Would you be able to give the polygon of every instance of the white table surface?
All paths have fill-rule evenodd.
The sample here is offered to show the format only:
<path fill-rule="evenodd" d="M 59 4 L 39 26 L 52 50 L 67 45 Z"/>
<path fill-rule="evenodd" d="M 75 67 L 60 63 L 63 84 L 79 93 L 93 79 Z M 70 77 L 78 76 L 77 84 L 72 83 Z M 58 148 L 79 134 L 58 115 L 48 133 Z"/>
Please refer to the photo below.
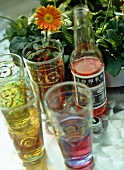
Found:
<path fill-rule="evenodd" d="M 34 165 L 29 165 L 26 167 L 25 167 L 20 159 L 17 154 L 11 139 L 10 138 L 6 129 L 4 122 L 3 116 L 1 114 L 0 121 L 0 170 L 69 170 L 72 168 L 68 168 L 64 163 L 63 157 L 62 155 L 56 139 L 55 137 L 52 133 L 52 129 L 50 127 L 48 131 L 48 127 L 46 123 L 44 121 L 43 124 L 44 139 L 45 149 L 45 155 L 42 160 L 38 164 Z M 90 169 L 85 169 L 88 170 Z"/>
<path fill-rule="evenodd" d="M 108 91 L 109 97 L 108 96 L 109 102 L 109 106 L 108 104 L 109 110 L 108 115 L 103 115 L 102 118 L 103 124 L 103 128 L 101 132 L 96 134 L 93 134 L 93 153 L 95 166 L 94 166 L 93 170 L 124 170 L 124 104 L 123 106 L 124 95 L 123 90 L 119 91 L 118 89 L 113 89 Z M 60 149 L 56 140 L 55 136 L 48 131 L 48 128 L 47 123 L 43 122 L 44 141 L 45 145 L 46 152 L 45 156 L 42 161 L 38 164 L 26 167 L 23 166 L 23 164 L 19 158 L 14 148 L 11 140 L 6 130 L 3 119 L 2 115 L 1 114 L 0 121 L 0 170 L 68 170 L 71 168 L 67 168 L 64 163 L 63 157 L 60 151 Z M 85 170 L 91 170 L 89 168 Z"/>

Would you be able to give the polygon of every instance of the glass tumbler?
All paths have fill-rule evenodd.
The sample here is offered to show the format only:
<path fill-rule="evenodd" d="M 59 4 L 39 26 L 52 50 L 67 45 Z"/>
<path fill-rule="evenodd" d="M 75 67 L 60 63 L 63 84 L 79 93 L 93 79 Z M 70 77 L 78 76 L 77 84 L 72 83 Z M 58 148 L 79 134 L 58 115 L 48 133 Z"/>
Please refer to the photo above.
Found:
<path fill-rule="evenodd" d="M 36 81 L 39 87 L 41 100 L 43 100 L 43 97 L 46 91 L 51 87 L 56 84 L 60 82 L 63 82 L 64 78 L 64 71 L 63 52 L 64 52 L 62 44 L 61 45 L 60 41 L 54 39 L 50 39 L 48 40 L 41 40 L 32 42 L 27 45 L 24 49 L 22 53 L 24 60 L 29 76 L 32 80 Z"/>
<path fill-rule="evenodd" d="M 18 55 L 13 53 L 9 53 L 3 54 L 0 53 L 0 83 L 4 82 L 5 81 L 9 80 L 13 78 L 19 78 L 23 76 L 24 74 L 24 66 L 22 58 Z"/>
<path fill-rule="evenodd" d="M 54 131 L 60 147 L 61 151 L 63 155 L 64 159 L 66 165 L 72 168 L 83 168 L 93 164 L 92 145 L 92 127 L 93 113 L 92 94 L 90 88 L 85 85 L 81 83 L 70 81 L 69 82 L 65 82 L 59 83 L 56 85 L 52 87 L 45 93 L 44 100 L 44 109 L 48 116 Z"/>
<path fill-rule="evenodd" d="M 40 106 L 39 89 L 36 83 L 37 82 L 32 81 L 28 78 L 22 79 L 14 79 L 14 78 L 10 80 L 0 84 L 0 109 L 2 112 L 8 132 L 11 138 L 19 156 L 24 163 L 31 163 L 35 164 L 36 163 L 43 157 L 44 153 L 44 146 L 42 128 L 41 111 Z"/>

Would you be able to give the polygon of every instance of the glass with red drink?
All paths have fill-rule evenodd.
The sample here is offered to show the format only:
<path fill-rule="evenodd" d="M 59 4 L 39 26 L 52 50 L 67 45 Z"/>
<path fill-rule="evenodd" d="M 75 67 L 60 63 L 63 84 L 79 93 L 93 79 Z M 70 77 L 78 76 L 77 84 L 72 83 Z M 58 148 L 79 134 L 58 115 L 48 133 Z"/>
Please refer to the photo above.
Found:
<path fill-rule="evenodd" d="M 30 78 L 37 82 L 38 86 L 39 86 L 40 94 L 42 100 L 45 93 L 49 88 L 58 83 L 63 81 L 64 79 L 64 70 L 63 55 L 63 51 L 64 53 L 63 47 L 59 40 L 50 39 L 48 40 L 42 40 L 32 42 L 27 45 L 24 49 L 22 53 L 27 70 Z"/>
<path fill-rule="evenodd" d="M 83 168 L 88 166 L 93 162 L 92 149 L 92 115 L 93 111 L 92 100 L 92 94 L 90 89 L 84 84 L 76 82 L 70 81 L 69 82 L 65 82 L 59 83 L 56 85 L 52 87 L 45 93 L 44 100 L 44 107 L 47 114 L 52 125 L 57 139 L 66 164 L 68 166 L 72 168 Z"/>

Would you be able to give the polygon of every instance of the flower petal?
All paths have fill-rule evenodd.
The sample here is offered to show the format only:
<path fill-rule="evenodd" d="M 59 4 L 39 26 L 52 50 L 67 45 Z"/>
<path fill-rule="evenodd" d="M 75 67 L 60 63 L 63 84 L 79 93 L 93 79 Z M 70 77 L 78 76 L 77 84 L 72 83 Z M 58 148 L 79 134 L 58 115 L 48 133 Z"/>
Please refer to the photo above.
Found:
<path fill-rule="evenodd" d="M 39 26 L 37 27 L 46 31 L 47 30 L 52 31 L 52 32 L 59 29 L 59 28 L 62 24 L 62 20 L 61 11 L 57 8 L 52 5 L 47 5 L 46 9 L 44 6 L 41 6 L 38 8 L 37 9 L 34 16 L 36 19 L 34 23 Z M 47 16 L 51 17 L 51 21 L 49 17 L 47 20 L 47 17 L 45 16 Z"/>

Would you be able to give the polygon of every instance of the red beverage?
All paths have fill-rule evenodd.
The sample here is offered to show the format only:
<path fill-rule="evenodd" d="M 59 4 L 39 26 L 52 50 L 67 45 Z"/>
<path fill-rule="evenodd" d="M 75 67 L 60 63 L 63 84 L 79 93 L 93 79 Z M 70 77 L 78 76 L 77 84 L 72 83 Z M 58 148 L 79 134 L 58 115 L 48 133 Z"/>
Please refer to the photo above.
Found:
<path fill-rule="evenodd" d="M 107 105 L 105 82 L 104 73 L 104 66 L 102 62 L 101 62 L 99 58 L 92 57 L 90 56 L 86 56 L 88 57 L 83 57 L 74 61 L 71 66 L 72 73 L 75 80 L 83 83 L 90 87 L 92 91 L 94 99 L 93 103 L 94 109 L 94 116 L 97 116 L 103 114 L 103 113 L 106 109 Z"/>
<path fill-rule="evenodd" d="M 43 99 L 43 97 L 46 91 L 51 87 L 56 84 L 60 82 L 63 82 L 64 78 L 64 64 L 62 54 L 61 54 L 59 49 L 54 47 L 49 47 L 49 46 L 45 48 L 40 48 L 36 50 L 38 51 L 31 51 L 27 54 L 26 58 L 30 61 L 26 61 L 27 66 L 29 75 L 34 81 L 36 81 L 39 87 L 41 99 Z"/>
<path fill-rule="evenodd" d="M 60 122 L 60 127 L 61 125 L 65 133 L 62 137 L 62 135 L 57 135 L 58 141 L 62 152 L 65 159 L 65 164 L 71 167 L 76 168 L 84 167 L 88 165 L 92 160 L 92 137 L 91 132 L 92 132 L 91 128 L 92 127 L 87 124 L 89 123 L 86 119 L 75 116 L 73 117 L 67 118 Z M 59 137 L 61 136 L 62 138 Z"/>
<path fill-rule="evenodd" d="M 56 62 L 54 66 L 54 64 L 45 64 L 41 66 L 39 66 L 37 70 L 30 70 L 30 73 L 34 76 L 32 76 L 33 78 L 37 83 L 39 87 L 41 98 L 43 98 L 43 96 L 48 89 L 54 85 L 60 82 L 63 82 L 64 78 L 64 63 L 62 62 L 58 63 L 60 62 Z"/>

